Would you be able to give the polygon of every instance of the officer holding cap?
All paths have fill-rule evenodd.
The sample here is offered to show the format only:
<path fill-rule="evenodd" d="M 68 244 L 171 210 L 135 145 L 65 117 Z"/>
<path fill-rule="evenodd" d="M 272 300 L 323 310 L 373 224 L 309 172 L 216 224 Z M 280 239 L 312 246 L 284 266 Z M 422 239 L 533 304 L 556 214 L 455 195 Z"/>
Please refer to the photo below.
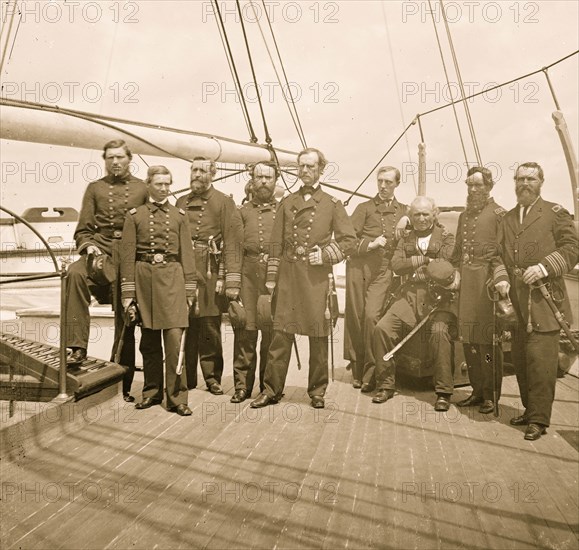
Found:
<path fill-rule="evenodd" d="M 456 323 L 452 301 L 453 293 L 459 286 L 459 275 L 448 261 L 453 251 L 455 240 L 453 235 L 436 222 L 437 209 L 433 200 L 427 197 L 417 197 L 410 205 L 409 215 L 413 228 L 407 235 L 399 240 L 391 262 L 392 268 L 395 273 L 406 278 L 398 292 L 399 298 L 395 301 L 375 327 L 373 334 L 373 353 L 376 360 L 376 382 L 378 390 L 372 401 L 376 403 L 383 403 L 392 398 L 395 392 L 395 360 L 384 361 L 383 357 L 430 312 L 436 304 L 437 310 L 432 316 L 427 326 L 429 354 L 433 361 L 436 398 L 435 411 L 448 411 L 453 390 L 452 361 L 450 327 Z"/>
<path fill-rule="evenodd" d="M 460 334 L 468 367 L 469 378 L 472 388 L 472 393 L 468 398 L 457 403 L 459 407 L 479 406 L 479 413 L 488 414 L 494 411 L 494 392 L 499 400 L 502 382 L 502 350 L 498 343 L 493 350 L 493 337 L 498 331 L 490 292 L 507 297 L 510 286 L 508 275 L 501 258 L 497 238 L 498 229 L 506 212 L 490 195 L 494 183 L 489 169 L 476 166 L 468 169 L 466 181 L 468 192 L 466 208 L 459 216 L 455 248 L 451 262 L 461 271 L 461 288 L 458 303 L 459 313 L 458 317 Z M 489 281 L 493 290 L 486 288 Z M 496 379 L 493 383 L 493 372 Z"/>
<path fill-rule="evenodd" d="M 140 207 L 129 211 L 124 226 L 121 248 L 121 283 L 123 307 L 127 310 L 133 302 L 137 303 L 142 321 L 140 350 L 143 356 L 144 372 L 143 400 L 136 405 L 136 409 L 144 409 L 162 403 L 165 386 L 168 410 L 173 410 L 183 417 L 192 414 L 187 404 L 187 392 L 186 372 L 177 373 L 178 360 L 183 329 L 188 326 L 188 311 L 193 303 L 196 289 L 195 262 L 186 213 L 168 202 L 169 187 L 173 178 L 165 166 L 149 166 L 146 183 L 149 194 L 149 201 Z M 165 363 L 165 384 L 163 382 L 163 363 Z M 163 346 L 166 354 L 163 362 Z"/>
<path fill-rule="evenodd" d="M 112 302 L 115 313 L 115 342 L 112 351 L 116 350 L 124 322 L 118 279 L 119 261 L 118 248 L 122 234 L 124 220 L 128 211 L 145 203 L 147 196 L 146 186 L 143 181 L 131 175 L 129 167 L 133 155 L 123 140 L 113 140 L 104 145 L 103 158 L 105 162 L 106 176 L 89 184 L 85 192 L 74 238 L 81 258 L 69 266 L 67 276 L 67 314 L 66 346 L 73 350 L 67 361 L 67 365 L 72 367 L 80 365 L 87 355 L 90 323 L 89 306 L 91 302 L 91 287 L 95 287 L 97 298 L 105 294 L 109 299 L 108 284 L 112 283 Z M 134 327 L 126 327 L 120 363 L 129 368 L 123 380 L 123 394 L 126 401 L 134 400 L 129 394 L 134 374 L 135 358 Z M 91 266 L 91 273 L 86 269 L 89 258 Z"/>
<path fill-rule="evenodd" d="M 274 197 L 276 183 L 279 173 L 277 166 L 271 162 L 261 162 L 254 165 L 250 172 L 252 183 L 250 191 L 252 198 L 239 209 L 243 226 L 243 251 L 241 289 L 240 294 L 247 318 L 245 326 L 235 329 L 233 370 L 234 376 L 235 392 L 231 399 L 233 403 L 242 402 L 251 396 L 256 374 L 258 329 L 257 308 L 260 296 L 269 296 L 266 286 L 267 261 L 270 253 L 271 235 L 278 205 Z M 260 392 L 264 389 L 263 380 L 271 337 L 271 326 L 262 326 L 259 359 L 259 378 Z"/>

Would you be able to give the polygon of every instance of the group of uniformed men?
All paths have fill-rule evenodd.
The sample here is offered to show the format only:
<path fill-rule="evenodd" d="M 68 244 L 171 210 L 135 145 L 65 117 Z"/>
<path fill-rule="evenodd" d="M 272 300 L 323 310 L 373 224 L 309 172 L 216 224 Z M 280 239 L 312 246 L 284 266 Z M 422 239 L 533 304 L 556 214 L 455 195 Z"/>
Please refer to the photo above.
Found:
<path fill-rule="evenodd" d="M 211 184 L 217 168 L 212 160 L 198 156 L 191 163 L 190 193 L 169 204 L 172 175 L 165 166 L 150 166 L 144 183 L 129 172 L 132 154 L 122 139 L 104 145 L 106 176 L 86 187 L 75 238 L 81 257 L 68 268 L 66 345 L 71 349 L 67 364 L 74 369 L 86 359 L 89 334 L 91 292 L 108 282 L 115 316 L 114 358 L 127 369 L 123 381 L 123 399 L 133 402 L 130 391 L 135 369 L 134 323 L 139 316 L 144 373 L 143 398 L 135 407 L 142 410 L 161 403 L 165 393 L 167 408 L 185 417 L 193 414 L 187 403 L 188 390 L 196 387 L 199 362 L 208 391 L 219 396 L 224 365 L 221 338 L 221 315 L 230 303 L 243 304 L 245 322 L 236 324 L 233 365 L 235 390 L 230 402 L 241 403 L 252 395 L 257 370 L 260 393 L 250 406 L 257 409 L 281 400 L 296 334 L 308 336 L 310 342 L 308 392 L 313 408 L 323 408 L 328 379 L 328 338 L 332 329 L 331 295 L 332 266 L 347 259 L 344 356 L 350 363 L 353 387 L 373 394 L 373 403 L 383 403 L 395 396 L 396 346 L 415 329 L 425 324 L 436 395 L 435 411 L 448 411 L 453 391 L 452 341 L 462 341 L 473 393 L 457 406 L 477 406 L 484 415 L 496 409 L 502 377 L 502 356 L 497 336 L 494 301 L 509 295 L 519 320 L 513 329 L 512 356 L 525 412 L 510 423 L 526 426 L 525 439 L 537 440 L 549 425 L 556 381 L 560 327 L 537 286 L 544 282 L 559 299 L 559 307 L 569 321 L 571 315 L 563 275 L 579 261 L 578 240 L 571 216 L 563 207 L 540 198 L 544 174 L 538 163 L 521 163 L 515 174 L 516 206 L 508 212 L 492 200 L 493 175 L 484 167 L 469 168 L 466 180 L 468 195 L 466 207 L 459 217 L 456 237 L 439 223 L 437 206 L 431 198 L 419 196 L 407 207 L 393 196 L 401 178 L 396 167 L 384 166 L 377 171 L 378 195 L 358 205 L 350 218 L 339 201 L 321 189 L 319 181 L 327 162 L 322 152 L 311 147 L 298 154 L 298 173 L 302 186 L 279 202 L 274 198 L 279 171 L 273 162 L 261 162 L 251 166 L 251 197 L 240 207 Z M 269 322 L 264 322 L 257 310 L 266 300 Z M 258 329 L 262 331 L 257 369 Z"/>

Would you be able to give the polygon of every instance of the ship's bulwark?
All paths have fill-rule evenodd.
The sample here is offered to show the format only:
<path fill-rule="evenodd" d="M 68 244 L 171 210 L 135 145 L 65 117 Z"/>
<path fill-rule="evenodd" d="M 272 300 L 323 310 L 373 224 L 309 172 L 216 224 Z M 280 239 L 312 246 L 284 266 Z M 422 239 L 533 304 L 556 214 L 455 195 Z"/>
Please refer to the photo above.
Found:
<path fill-rule="evenodd" d="M 499 419 L 452 406 L 447 414 L 434 413 L 431 388 L 402 380 L 399 393 L 385 405 L 373 405 L 369 397 L 351 388 L 350 375 L 338 361 L 335 382 L 329 386 L 326 410 L 312 410 L 306 393 L 307 369 L 298 372 L 293 361 L 284 399 L 277 405 L 257 410 L 228 402 L 233 390 L 230 369 L 223 385 L 229 395 L 213 396 L 202 388 L 191 391 L 188 399 L 194 415 L 185 419 L 158 406 L 138 412 L 118 395 L 102 403 L 80 401 L 62 413 L 45 411 L 42 424 L 53 432 L 48 441 L 32 431 L 41 447 L 22 442 L 2 464 L 2 509 L 1 544 L 3 548 L 337 548 L 576 548 L 578 531 L 577 449 L 578 379 L 569 375 L 558 381 L 552 423 L 547 435 L 535 442 L 524 441 L 522 429 L 509 426 L 509 420 L 522 412 L 514 375 L 505 377 Z M 302 363 L 307 364 L 307 339 L 299 340 Z M 231 357 L 232 335 L 225 333 L 225 357 Z M 454 402 L 469 395 L 469 388 L 455 389 Z M 139 374 L 132 393 L 139 395 L 142 378 Z M 7 403 L 2 402 L 2 418 L 7 416 Z"/>

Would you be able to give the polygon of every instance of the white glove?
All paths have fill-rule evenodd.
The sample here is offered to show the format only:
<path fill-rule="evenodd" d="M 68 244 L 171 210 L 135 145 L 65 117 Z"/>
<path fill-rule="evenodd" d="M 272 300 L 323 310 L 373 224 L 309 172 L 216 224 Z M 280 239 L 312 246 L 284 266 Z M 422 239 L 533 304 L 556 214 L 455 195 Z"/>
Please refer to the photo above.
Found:
<path fill-rule="evenodd" d="M 273 293 L 276 287 L 276 283 L 274 282 L 266 282 L 265 285 L 270 295 Z"/>
<path fill-rule="evenodd" d="M 500 295 L 504 297 L 507 297 L 510 289 L 510 283 L 507 281 L 501 281 L 495 284 L 495 288 Z"/>
<path fill-rule="evenodd" d="M 102 254 L 102 252 L 97 246 L 93 245 L 89 245 L 87 248 L 87 254 L 100 255 Z"/>

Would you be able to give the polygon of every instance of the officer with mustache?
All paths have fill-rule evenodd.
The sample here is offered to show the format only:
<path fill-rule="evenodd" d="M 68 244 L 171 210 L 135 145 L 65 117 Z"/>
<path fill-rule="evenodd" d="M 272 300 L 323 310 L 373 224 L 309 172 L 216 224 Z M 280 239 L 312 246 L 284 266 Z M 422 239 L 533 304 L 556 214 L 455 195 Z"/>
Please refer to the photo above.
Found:
<path fill-rule="evenodd" d="M 560 205 L 544 200 L 540 195 L 544 180 L 543 168 L 533 161 L 520 164 L 515 173 L 515 190 L 518 204 L 505 215 L 501 228 L 498 241 L 502 247 L 504 261 L 512 282 L 510 294 L 519 322 L 513 338 L 512 355 L 522 402 L 525 410 L 522 415 L 511 419 L 510 424 L 517 426 L 527 426 L 524 438 L 528 440 L 537 440 L 545 433 L 550 421 L 555 392 L 558 359 L 560 327 L 551 310 L 536 285 L 545 283 L 553 295 L 560 299 L 558 308 L 571 323 L 571 310 L 563 275 L 571 270 L 579 260 L 579 242 L 572 218 L 568 211 Z"/>
<path fill-rule="evenodd" d="M 492 301 L 487 291 L 487 281 L 492 279 L 492 285 L 500 295 L 506 296 L 510 288 L 508 276 L 500 255 L 500 250 L 496 243 L 498 230 L 506 211 L 489 195 L 494 184 L 490 170 L 483 167 L 476 166 L 468 169 L 466 181 L 468 192 L 466 210 L 459 215 L 455 247 L 451 262 L 460 269 L 461 283 L 458 307 L 459 311 L 459 327 L 472 388 L 472 395 L 456 404 L 460 407 L 479 406 L 479 412 L 486 414 L 494 411 L 493 382 L 493 371 L 496 377 L 497 401 L 500 396 L 500 390 L 502 382 L 502 349 L 498 348 L 493 354 L 493 335 L 496 329 Z M 493 368 L 493 362 L 496 358 L 496 364 Z"/>
<path fill-rule="evenodd" d="M 212 182 L 216 172 L 216 167 L 213 161 L 204 157 L 197 157 L 192 161 L 190 181 L 191 192 L 177 200 L 176 205 L 187 213 L 195 254 L 196 269 L 204 275 L 198 287 L 198 313 L 192 308 L 189 315 L 189 326 L 186 339 L 186 358 L 187 382 L 189 389 L 195 388 L 197 384 L 197 362 L 199 361 L 207 388 L 212 394 L 223 395 L 221 383 L 223 371 L 223 357 L 221 333 L 221 312 L 218 296 L 224 294 L 230 301 L 238 298 L 241 282 L 241 264 L 242 240 L 241 220 L 236 206 L 232 198 L 214 188 Z"/>
<path fill-rule="evenodd" d="M 274 162 L 260 162 L 253 166 L 250 172 L 252 180 L 250 191 L 252 198 L 244 203 L 239 209 L 243 226 L 243 255 L 241 289 L 240 296 L 247 315 L 246 326 L 235 329 L 234 346 L 234 360 L 233 365 L 235 392 L 231 399 L 232 403 L 239 403 L 250 397 L 254 386 L 257 364 L 258 314 L 258 300 L 260 296 L 270 296 L 266 287 L 267 261 L 271 251 L 271 234 L 276 215 L 278 204 L 274 196 L 279 171 Z M 264 389 L 264 376 L 267 360 L 267 355 L 272 336 L 271 327 L 262 327 L 259 357 L 259 380 L 260 392 Z"/>

